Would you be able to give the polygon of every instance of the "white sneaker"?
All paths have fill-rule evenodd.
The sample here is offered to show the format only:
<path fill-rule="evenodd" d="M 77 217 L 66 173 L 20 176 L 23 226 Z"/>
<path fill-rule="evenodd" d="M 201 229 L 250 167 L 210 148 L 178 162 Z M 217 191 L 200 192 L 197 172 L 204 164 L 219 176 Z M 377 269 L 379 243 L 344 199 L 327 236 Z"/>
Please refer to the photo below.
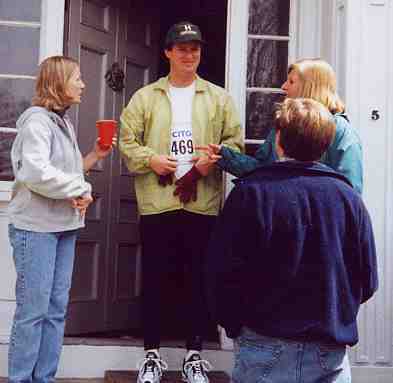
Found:
<path fill-rule="evenodd" d="M 211 370 L 212 366 L 207 360 L 202 360 L 199 353 L 194 353 L 186 360 L 185 358 L 183 361 L 182 377 L 185 382 L 190 383 L 209 383 L 209 378 L 208 380 L 207 372 Z"/>
<path fill-rule="evenodd" d="M 137 367 L 139 371 L 137 381 L 139 383 L 159 383 L 161 379 L 163 373 L 168 367 L 166 363 L 162 360 L 158 354 L 152 351 L 148 351 L 145 358 L 138 363 Z"/>

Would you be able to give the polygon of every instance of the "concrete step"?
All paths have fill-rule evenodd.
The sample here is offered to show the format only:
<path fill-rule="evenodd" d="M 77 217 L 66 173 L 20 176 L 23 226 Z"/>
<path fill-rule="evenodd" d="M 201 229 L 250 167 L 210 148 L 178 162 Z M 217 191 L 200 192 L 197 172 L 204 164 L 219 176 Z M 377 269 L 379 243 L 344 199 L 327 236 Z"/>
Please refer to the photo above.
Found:
<path fill-rule="evenodd" d="M 57 378 L 62 378 L 67 380 L 72 379 L 99 378 L 103 379 L 106 371 L 127 371 L 132 369 L 136 369 L 136 365 L 146 355 L 143 346 L 120 345 L 122 346 L 105 344 L 101 346 L 85 344 L 70 344 L 64 346 L 62 352 L 58 371 Z M 215 371 L 223 371 L 230 374 L 233 366 L 233 353 L 230 351 L 209 349 L 211 350 L 203 350 L 202 355 L 205 358 L 211 363 Z M 179 371 L 186 351 L 184 348 L 176 347 L 161 347 L 160 352 L 163 359 L 167 362 L 170 371 Z M 8 345 L 0 344 L 0 377 L 6 377 L 8 372 L 7 363 Z"/>
<path fill-rule="evenodd" d="M 104 378 L 88 378 L 84 379 L 72 378 L 56 378 L 56 383 L 105 383 L 105 382 Z M 0 383 L 7 383 L 7 378 L 0 378 Z"/>
<path fill-rule="evenodd" d="M 136 383 L 137 379 L 138 371 L 130 370 L 126 370 L 122 371 L 107 371 L 105 374 L 105 383 Z M 181 377 L 180 371 L 175 371 L 165 371 L 161 380 L 161 383 L 184 383 Z M 229 383 L 230 379 L 229 375 L 222 371 L 212 371 L 208 373 L 210 383 Z"/>

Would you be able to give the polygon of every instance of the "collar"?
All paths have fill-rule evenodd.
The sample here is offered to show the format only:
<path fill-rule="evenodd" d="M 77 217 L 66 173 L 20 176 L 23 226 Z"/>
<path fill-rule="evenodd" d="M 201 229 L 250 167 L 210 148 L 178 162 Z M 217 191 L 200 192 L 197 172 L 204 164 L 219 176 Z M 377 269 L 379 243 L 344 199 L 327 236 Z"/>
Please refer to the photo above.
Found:
<path fill-rule="evenodd" d="M 155 89 L 161 90 L 165 92 L 169 92 L 169 75 L 161 78 L 155 83 L 154 88 Z M 195 91 L 198 92 L 204 92 L 208 90 L 207 82 L 203 79 L 197 75 L 196 74 L 195 85 Z"/>
<path fill-rule="evenodd" d="M 335 171 L 331 168 L 326 165 L 319 162 L 313 161 L 307 161 L 288 160 L 284 161 L 277 161 L 269 165 L 262 165 L 255 170 L 249 173 L 239 180 L 246 179 L 253 179 L 259 175 L 275 172 L 286 171 L 286 172 L 291 171 L 308 175 L 313 176 L 311 175 L 327 176 L 340 179 L 346 183 L 350 186 L 353 187 L 350 181 L 343 175 Z M 237 180 L 233 181 L 236 183 Z"/>
<path fill-rule="evenodd" d="M 70 107 L 69 106 L 65 108 L 60 110 L 54 110 L 56 109 L 50 110 L 54 113 L 62 118 L 64 118 L 64 117 L 66 113 Z"/>

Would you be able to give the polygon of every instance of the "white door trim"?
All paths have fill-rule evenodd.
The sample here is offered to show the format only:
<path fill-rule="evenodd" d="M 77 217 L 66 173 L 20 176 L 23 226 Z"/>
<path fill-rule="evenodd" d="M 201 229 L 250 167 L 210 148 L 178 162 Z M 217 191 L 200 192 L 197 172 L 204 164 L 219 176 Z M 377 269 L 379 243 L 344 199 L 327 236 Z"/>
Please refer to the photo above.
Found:
<path fill-rule="evenodd" d="M 233 98 L 238 110 L 242 127 L 243 136 L 245 139 L 246 107 L 247 77 L 248 30 L 249 16 L 249 0 L 228 0 L 227 27 L 226 64 L 225 86 Z M 300 25 L 300 13 L 307 5 L 308 9 L 315 8 L 315 0 L 290 0 L 289 51 L 289 63 L 293 62 L 303 52 L 299 45 L 299 38 L 303 38 L 310 42 L 310 33 L 305 33 L 303 26 Z M 225 195 L 227 196 L 232 187 L 232 182 L 233 176 L 227 174 L 224 181 L 225 189 Z M 305 28 L 311 28 L 308 22 Z M 319 8 L 313 13 L 320 13 Z M 319 31 L 316 35 L 320 36 Z M 316 21 L 315 25 L 319 25 Z"/>
<path fill-rule="evenodd" d="M 247 63 L 248 31 L 248 18 L 249 0 L 228 0 L 227 27 L 226 63 L 225 72 L 226 70 L 225 85 L 235 102 L 239 112 L 242 123 L 244 123 L 245 119 L 246 89 Z"/>
<path fill-rule="evenodd" d="M 65 9 L 65 0 L 42 0 L 41 15 L 40 51 L 40 62 L 48 56 L 63 54 L 64 29 Z"/>

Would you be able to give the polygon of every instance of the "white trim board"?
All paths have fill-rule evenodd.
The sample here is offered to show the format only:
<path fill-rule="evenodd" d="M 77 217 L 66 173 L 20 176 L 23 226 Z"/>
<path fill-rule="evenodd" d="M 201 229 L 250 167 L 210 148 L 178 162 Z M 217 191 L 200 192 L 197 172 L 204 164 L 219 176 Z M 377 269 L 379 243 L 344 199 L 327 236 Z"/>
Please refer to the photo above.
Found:
<path fill-rule="evenodd" d="M 245 119 L 246 93 L 247 69 L 248 28 L 248 15 L 249 0 L 228 0 L 227 28 L 226 67 L 226 87 L 234 100 L 239 112 L 241 121 L 244 125 Z"/>
<path fill-rule="evenodd" d="M 40 62 L 49 56 L 63 54 L 64 25 L 65 13 L 65 0 L 42 0 L 41 17 L 40 55 Z"/>

